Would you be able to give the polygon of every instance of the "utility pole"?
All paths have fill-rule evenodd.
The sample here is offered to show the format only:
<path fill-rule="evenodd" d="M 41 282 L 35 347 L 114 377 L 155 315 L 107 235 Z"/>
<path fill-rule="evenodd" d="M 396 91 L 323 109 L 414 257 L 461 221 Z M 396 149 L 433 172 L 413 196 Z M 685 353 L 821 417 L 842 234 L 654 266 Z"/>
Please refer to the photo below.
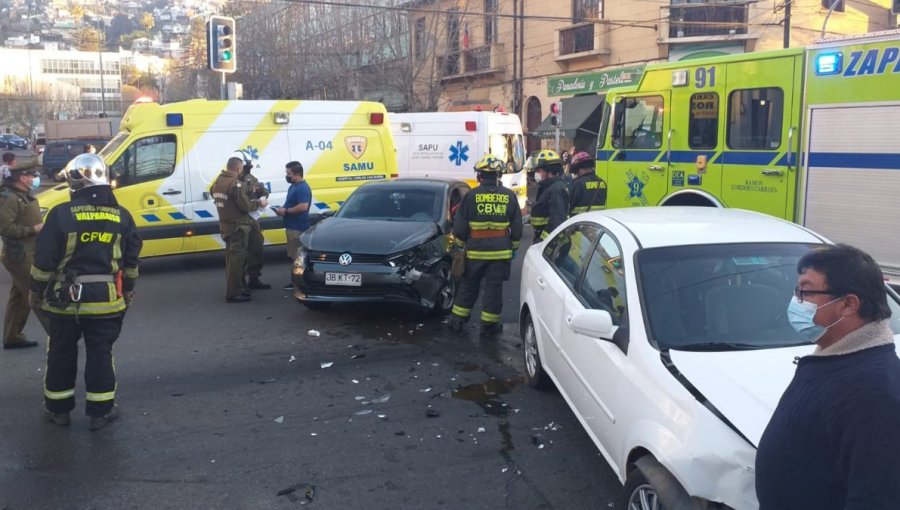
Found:
<path fill-rule="evenodd" d="M 105 37 L 104 30 L 104 22 L 101 17 L 98 24 L 98 48 L 100 72 L 101 94 L 101 112 L 100 117 L 106 117 L 105 85 L 105 72 L 103 64 L 103 53 Z M 99 8 L 99 3 L 97 5 Z"/>
<path fill-rule="evenodd" d="M 791 32 L 791 13 L 793 0 L 786 0 L 785 5 L 784 31 L 784 35 L 783 48 L 790 48 Z"/>

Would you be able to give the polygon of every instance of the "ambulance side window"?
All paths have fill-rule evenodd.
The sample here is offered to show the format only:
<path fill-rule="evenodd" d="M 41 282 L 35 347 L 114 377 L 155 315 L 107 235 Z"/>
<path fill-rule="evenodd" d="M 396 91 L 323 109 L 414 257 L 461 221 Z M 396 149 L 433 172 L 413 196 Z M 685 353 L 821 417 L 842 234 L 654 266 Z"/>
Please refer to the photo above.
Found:
<path fill-rule="evenodd" d="M 617 104 L 613 136 L 613 147 L 623 149 L 659 149 L 662 145 L 664 101 L 662 96 L 649 96 L 636 98 L 625 98 Z"/>
<path fill-rule="evenodd" d="M 719 95 L 715 93 L 700 93 L 691 95 L 690 104 L 689 133 L 689 145 L 691 149 L 715 149 L 717 144 L 719 109 Z"/>
<path fill-rule="evenodd" d="M 729 97 L 727 142 L 728 148 L 742 150 L 773 150 L 780 148 L 782 131 L 784 100 L 784 95 L 782 90 L 778 88 L 761 88 L 733 91 Z"/>
<path fill-rule="evenodd" d="M 117 187 L 122 187 L 164 178 L 170 176 L 174 171 L 176 154 L 176 136 L 171 134 L 164 134 L 138 139 L 129 146 L 110 167 L 110 172 L 117 182 Z"/>

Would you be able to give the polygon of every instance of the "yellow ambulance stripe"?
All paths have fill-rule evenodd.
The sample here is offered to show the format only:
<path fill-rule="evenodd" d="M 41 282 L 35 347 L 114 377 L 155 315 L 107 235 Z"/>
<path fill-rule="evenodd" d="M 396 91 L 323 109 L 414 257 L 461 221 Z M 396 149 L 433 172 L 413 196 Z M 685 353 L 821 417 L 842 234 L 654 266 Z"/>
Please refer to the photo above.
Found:
<path fill-rule="evenodd" d="M 186 120 L 185 123 L 191 131 L 198 133 L 206 133 L 219 117 L 229 104 L 229 101 L 209 101 L 204 104 L 203 114 L 191 114 L 185 113 Z M 201 136 L 180 136 L 181 142 L 181 151 L 176 151 L 176 166 L 180 165 L 184 163 L 184 159 L 193 149 L 195 144 L 200 140 Z M 112 161 L 111 158 L 106 161 Z"/>
<path fill-rule="evenodd" d="M 241 147 L 234 148 L 234 150 L 241 149 L 251 146 L 262 152 L 283 129 L 283 126 L 274 124 L 274 113 L 290 111 L 296 108 L 302 103 L 295 100 L 279 100 L 273 102 L 272 106 L 266 114 L 260 119 L 256 129 L 252 130 L 244 141 Z"/>

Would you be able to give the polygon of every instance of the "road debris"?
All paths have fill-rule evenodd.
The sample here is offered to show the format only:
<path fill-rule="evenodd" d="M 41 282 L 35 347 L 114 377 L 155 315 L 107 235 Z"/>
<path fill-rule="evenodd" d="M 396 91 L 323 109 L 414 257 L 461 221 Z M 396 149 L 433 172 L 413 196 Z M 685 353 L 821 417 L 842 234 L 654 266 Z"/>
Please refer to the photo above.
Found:
<path fill-rule="evenodd" d="M 380 403 L 384 403 L 388 402 L 391 396 L 390 394 L 387 394 L 383 396 L 375 399 L 371 399 L 371 403 L 375 404 Z"/>
<path fill-rule="evenodd" d="M 321 335 L 322 334 L 318 331 L 314 329 L 310 329 L 307 334 L 311 337 L 320 337 Z"/>
<path fill-rule="evenodd" d="M 280 424 L 284 422 L 284 416 L 280 416 L 272 421 Z"/>
<path fill-rule="evenodd" d="M 283 489 L 276 494 L 276 497 L 286 496 L 291 502 L 297 502 L 301 500 L 296 493 L 298 490 L 302 490 L 302 495 L 306 500 L 304 503 L 313 501 L 315 493 L 315 486 L 308 483 L 298 483 L 300 484 L 295 484 Z"/>
<path fill-rule="evenodd" d="M 332 365 L 333 367 L 334 362 L 322 362 L 321 361 L 320 366 L 322 369 L 330 368 Z"/>
<path fill-rule="evenodd" d="M 296 357 L 293 355 L 291 355 L 289 359 L 290 364 L 291 363 L 295 361 L 296 361 Z"/>
<path fill-rule="evenodd" d="M 437 409 L 431 408 L 430 407 L 426 409 L 426 417 L 438 417 L 440 413 Z"/>
<path fill-rule="evenodd" d="M 373 412 L 371 409 L 366 409 L 355 412 L 354 415 L 358 416 L 367 415 Z"/>

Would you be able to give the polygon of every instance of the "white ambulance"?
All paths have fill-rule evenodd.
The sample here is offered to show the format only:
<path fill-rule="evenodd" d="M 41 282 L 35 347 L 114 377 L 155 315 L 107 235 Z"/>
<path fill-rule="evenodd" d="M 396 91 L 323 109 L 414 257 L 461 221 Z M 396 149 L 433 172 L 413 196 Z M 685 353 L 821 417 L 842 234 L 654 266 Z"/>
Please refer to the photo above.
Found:
<path fill-rule="evenodd" d="M 473 112 L 389 113 L 389 122 L 397 152 L 398 171 L 401 177 L 446 178 L 464 180 L 474 187 L 476 183 L 473 166 L 484 155 L 490 153 L 505 163 L 505 171 L 502 177 L 502 184 L 516 193 L 523 212 L 527 198 L 527 177 L 524 169 L 525 157 L 524 138 L 520 120 L 517 115 L 501 112 Z"/>
<path fill-rule="evenodd" d="M 223 249 L 224 244 L 219 233 L 217 210 L 208 191 L 231 155 L 241 149 L 251 156 L 254 164 L 253 173 L 270 192 L 269 205 L 282 205 L 289 185 L 285 180 L 285 163 L 298 160 L 305 168 L 305 177 L 313 192 L 310 214 L 318 214 L 337 209 L 351 192 L 363 182 L 397 177 L 394 146 L 386 121 L 386 110 L 381 103 L 362 102 L 277 100 L 267 101 L 220 101 L 192 100 L 164 105 L 149 103 L 132 105 L 122 119 L 119 132 L 100 152 L 116 179 L 114 192 L 118 202 L 132 213 L 144 243 L 142 257 Z M 283 220 L 266 207 L 259 218 L 267 243 L 285 243 Z M 46 210 L 69 199 L 68 188 L 62 185 L 40 194 L 40 204 Z"/>

